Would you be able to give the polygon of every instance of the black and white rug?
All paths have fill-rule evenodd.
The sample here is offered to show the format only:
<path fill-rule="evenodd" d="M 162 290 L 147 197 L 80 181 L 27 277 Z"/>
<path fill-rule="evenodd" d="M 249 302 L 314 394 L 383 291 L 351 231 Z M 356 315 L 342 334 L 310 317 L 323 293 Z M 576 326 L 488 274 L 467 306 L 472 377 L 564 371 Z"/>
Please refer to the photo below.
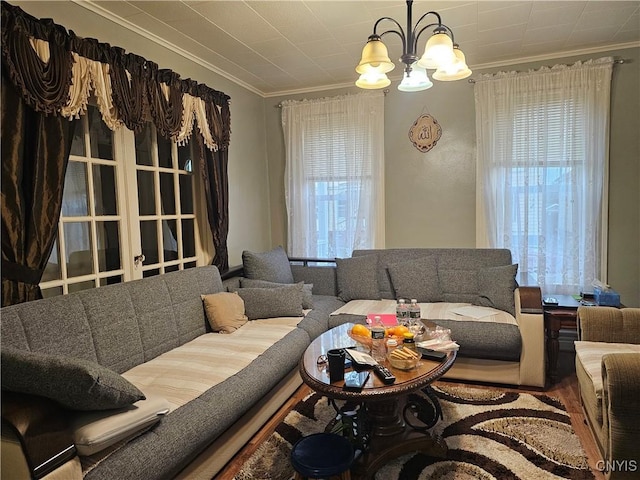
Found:
<path fill-rule="evenodd" d="M 439 398 L 444 417 L 430 431 L 433 436 L 440 436 L 448 446 L 447 459 L 434 458 L 418 453 L 406 455 L 387 464 L 376 473 L 376 480 L 479 479 L 485 480 L 534 479 L 593 479 L 584 451 L 572 428 L 569 415 L 560 401 L 542 394 L 513 393 L 497 389 L 482 389 L 458 385 L 440 385 L 434 388 Z M 258 449 L 245 464 L 234 480 L 289 480 L 294 473 L 289 460 L 290 447 L 302 436 L 321 431 L 335 418 L 336 412 L 324 397 L 313 393 L 297 404 L 277 427 L 275 432 Z"/>

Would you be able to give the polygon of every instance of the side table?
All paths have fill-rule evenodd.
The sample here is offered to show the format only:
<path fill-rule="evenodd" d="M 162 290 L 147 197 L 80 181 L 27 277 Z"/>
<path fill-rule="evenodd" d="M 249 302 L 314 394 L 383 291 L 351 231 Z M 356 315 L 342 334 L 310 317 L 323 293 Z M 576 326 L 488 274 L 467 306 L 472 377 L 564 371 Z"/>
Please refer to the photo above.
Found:
<path fill-rule="evenodd" d="M 560 329 L 577 329 L 577 309 L 582 304 L 570 295 L 552 295 L 558 300 L 558 305 L 549 305 L 543 304 L 546 339 L 547 369 L 547 375 L 553 385 L 557 380 L 557 366 L 559 351 L 559 333 Z"/>

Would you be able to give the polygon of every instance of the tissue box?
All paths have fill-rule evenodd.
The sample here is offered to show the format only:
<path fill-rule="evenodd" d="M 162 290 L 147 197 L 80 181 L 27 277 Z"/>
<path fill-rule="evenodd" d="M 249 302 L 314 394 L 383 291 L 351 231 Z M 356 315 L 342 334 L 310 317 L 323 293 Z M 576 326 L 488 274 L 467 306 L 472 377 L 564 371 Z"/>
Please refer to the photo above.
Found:
<path fill-rule="evenodd" d="M 597 305 L 602 306 L 607 306 L 620 307 L 620 295 L 615 291 L 611 289 L 606 289 L 594 288 L 594 298 Z"/>

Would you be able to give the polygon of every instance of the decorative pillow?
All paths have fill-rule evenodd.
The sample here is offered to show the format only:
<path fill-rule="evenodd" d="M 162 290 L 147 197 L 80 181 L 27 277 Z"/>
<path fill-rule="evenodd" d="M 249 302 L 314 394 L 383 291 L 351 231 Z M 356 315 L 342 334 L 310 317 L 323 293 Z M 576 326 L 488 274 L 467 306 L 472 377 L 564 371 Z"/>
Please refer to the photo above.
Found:
<path fill-rule="evenodd" d="M 240 278 L 240 286 L 243 288 L 276 288 L 290 286 L 290 284 L 286 284 L 271 282 L 263 280 L 259 280 L 244 278 Z M 313 309 L 313 299 L 312 294 L 313 284 L 304 284 L 303 282 L 302 297 L 302 309 Z"/>
<path fill-rule="evenodd" d="M 158 396 L 149 395 L 146 400 L 139 401 L 134 404 L 115 411 L 98 411 L 78 413 L 74 417 L 72 423 L 72 432 L 79 455 L 85 456 L 92 455 L 105 449 L 121 441 L 130 440 L 150 428 L 162 419 L 170 410 L 170 403 L 165 399 Z"/>
<path fill-rule="evenodd" d="M 416 259 L 392 264 L 387 267 L 396 298 L 411 299 L 415 299 L 419 302 L 438 302 L 443 300 L 443 296 L 439 281 L 436 257 L 427 256 Z"/>
<path fill-rule="evenodd" d="M 223 333 L 232 333 L 246 323 L 248 319 L 245 313 L 245 307 L 243 299 L 235 293 L 225 292 L 220 292 L 213 294 L 201 295 L 207 319 L 213 331 Z"/>
<path fill-rule="evenodd" d="M 380 294 L 377 279 L 377 255 L 363 255 L 344 259 L 336 258 L 336 270 L 338 291 L 338 295 L 340 299 L 346 302 L 356 299 L 371 299 L 375 300 L 380 299 Z"/>
<path fill-rule="evenodd" d="M 244 300 L 245 308 L 245 313 L 250 320 L 280 317 L 296 317 L 303 316 L 302 305 L 302 281 L 301 283 L 278 288 L 242 288 L 236 291 L 239 296 Z"/>
<path fill-rule="evenodd" d="M 484 306 L 488 306 L 508 312 L 515 317 L 515 310 L 514 291 L 518 285 L 515 278 L 519 264 L 517 264 L 503 266 L 482 268 L 478 272 L 478 293 L 479 297 L 478 304 Z"/>
<path fill-rule="evenodd" d="M 242 254 L 244 273 L 247 278 L 254 279 L 263 280 L 280 283 L 293 284 L 294 280 L 287 254 L 280 245 L 271 251 L 260 253 L 245 251 Z"/>
<path fill-rule="evenodd" d="M 22 393 L 37 395 L 55 400 L 64 407 L 75 410 L 105 410 L 123 407 L 145 398 L 144 394 L 136 387 L 116 372 L 93 362 L 69 357 L 22 351 L 17 349 L 3 348 L 1 353 L 2 371 L 1 381 L 2 389 Z"/>

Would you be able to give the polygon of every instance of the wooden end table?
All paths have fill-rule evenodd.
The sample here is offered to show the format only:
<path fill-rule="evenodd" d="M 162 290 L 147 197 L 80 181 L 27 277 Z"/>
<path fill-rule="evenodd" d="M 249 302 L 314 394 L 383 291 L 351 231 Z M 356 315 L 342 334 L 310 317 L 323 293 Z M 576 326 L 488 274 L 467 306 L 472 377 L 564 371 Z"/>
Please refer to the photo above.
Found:
<path fill-rule="evenodd" d="M 547 375 L 553 385 L 557 380 L 557 365 L 559 353 L 559 333 L 561 329 L 567 329 L 577 331 L 577 309 L 582 304 L 570 295 L 551 295 L 558 301 L 558 305 L 549 305 L 543 304 L 546 339 L 547 367 Z"/>
<path fill-rule="evenodd" d="M 404 407 L 407 395 L 429 385 L 441 377 L 454 363 L 457 351 L 450 351 L 442 362 L 422 359 L 416 368 L 408 371 L 395 369 L 385 361 L 384 365 L 396 376 L 395 384 L 384 385 L 373 371 L 361 392 L 343 391 L 343 381 L 330 383 L 327 365 L 317 365 L 318 356 L 326 354 L 329 349 L 354 346 L 354 342 L 347 334 L 354 324 L 345 324 L 329 330 L 315 339 L 306 350 L 299 364 L 300 372 L 303 381 L 314 390 L 330 398 L 356 401 L 364 403 L 372 429 L 369 447 L 356 461 L 352 468 L 354 476 L 358 478 L 372 478 L 376 471 L 389 461 L 407 453 L 419 451 L 433 456 L 445 457 L 447 449 L 444 443 L 435 439 L 425 432 L 415 430 L 406 424 L 401 413 Z"/>

